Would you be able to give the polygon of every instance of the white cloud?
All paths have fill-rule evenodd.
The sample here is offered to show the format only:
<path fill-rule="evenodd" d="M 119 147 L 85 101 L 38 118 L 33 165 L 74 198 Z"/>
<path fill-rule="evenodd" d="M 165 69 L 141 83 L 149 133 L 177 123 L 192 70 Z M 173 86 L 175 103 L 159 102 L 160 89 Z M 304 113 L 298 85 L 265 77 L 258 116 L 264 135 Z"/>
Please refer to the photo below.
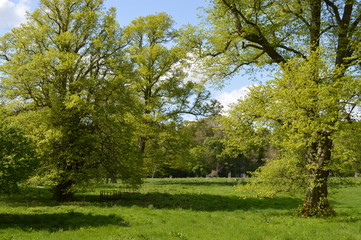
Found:
<path fill-rule="evenodd" d="M 184 80 L 184 82 L 186 82 L 190 81 L 196 83 L 204 83 L 206 79 L 205 80 L 206 77 L 204 73 L 203 59 L 199 59 L 197 56 L 192 53 L 187 53 L 187 57 L 185 60 L 186 66 L 181 66 L 183 69 L 188 75 Z"/>
<path fill-rule="evenodd" d="M 249 87 L 253 86 L 252 85 L 250 86 L 246 86 L 242 87 L 239 89 L 232 90 L 231 92 L 223 92 L 219 94 L 219 95 L 215 97 L 224 107 L 223 111 L 226 112 L 229 110 L 232 105 L 233 104 L 237 103 L 237 102 L 240 98 L 244 98 L 249 92 Z"/>
<path fill-rule="evenodd" d="M 13 0 L 0 0 L 0 28 L 7 30 L 11 29 L 12 27 L 16 27 L 26 20 L 26 12 L 30 10 L 30 0 L 21 0 L 17 1 Z"/>

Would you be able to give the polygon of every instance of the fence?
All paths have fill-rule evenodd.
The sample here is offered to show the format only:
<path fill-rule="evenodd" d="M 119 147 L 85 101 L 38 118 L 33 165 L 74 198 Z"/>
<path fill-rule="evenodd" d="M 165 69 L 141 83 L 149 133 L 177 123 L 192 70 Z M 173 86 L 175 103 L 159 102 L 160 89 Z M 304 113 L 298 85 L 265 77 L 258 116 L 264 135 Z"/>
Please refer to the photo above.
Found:
<path fill-rule="evenodd" d="M 100 200 L 103 201 L 116 200 L 120 200 L 121 198 L 121 191 L 117 190 L 103 190 L 105 191 L 100 191 Z"/>

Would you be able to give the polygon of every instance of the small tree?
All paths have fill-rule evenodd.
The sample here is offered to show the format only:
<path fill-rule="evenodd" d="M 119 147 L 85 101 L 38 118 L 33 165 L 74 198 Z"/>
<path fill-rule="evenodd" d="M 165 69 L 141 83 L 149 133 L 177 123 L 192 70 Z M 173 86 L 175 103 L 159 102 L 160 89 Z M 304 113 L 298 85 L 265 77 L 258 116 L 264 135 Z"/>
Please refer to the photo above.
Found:
<path fill-rule="evenodd" d="M 204 90 L 202 85 L 187 79 L 187 73 L 184 66 L 186 64 L 188 56 L 184 50 L 176 45 L 175 42 L 179 36 L 178 31 L 173 28 L 174 22 L 170 16 L 164 13 L 154 15 L 150 15 L 133 20 L 124 30 L 124 40 L 130 44 L 126 48 L 127 55 L 133 63 L 133 73 L 129 87 L 135 92 L 135 98 L 140 100 L 138 110 L 141 115 L 138 122 L 139 146 L 139 150 L 143 153 L 148 165 L 152 165 L 151 161 L 154 160 L 153 167 L 160 166 L 160 161 L 167 154 L 166 145 L 175 139 L 170 136 L 178 126 L 182 119 L 182 115 L 189 114 L 198 116 L 210 114 L 216 110 L 217 102 L 213 101 L 209 101 L 210 93 Z M 146 149 L 147 141 L 150 147 L 155 149 Z"/>

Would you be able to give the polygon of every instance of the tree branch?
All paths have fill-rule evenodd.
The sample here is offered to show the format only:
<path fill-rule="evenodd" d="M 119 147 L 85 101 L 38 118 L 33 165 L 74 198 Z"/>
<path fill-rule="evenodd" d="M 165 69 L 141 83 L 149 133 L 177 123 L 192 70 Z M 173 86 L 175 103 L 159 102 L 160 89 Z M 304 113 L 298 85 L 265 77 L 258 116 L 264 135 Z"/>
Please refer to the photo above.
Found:
<path fill-rule="evenodd" d="M 361 12 L 360 14 L 356 19 L 351 25 L 350 31 L 351 33 L 355 31 L 356 28 L 361 21 Z"/>
<path fill-rule="evenodd" d="M 296 54 L 297 55 L 303 57 L 301 58 L 306 58 L 306 56 L 302 53 L 292 48 L 288 47 L 284 45 L 279 45 L 275 46 L 278 47 L 284 49 L 288 51 Z"/>
<path fill-rule="evenodd" d="M 227 42 L 223 50 L 215 53 L 209 53 L 205 55 L 208 56 L 215 57 L 224 53 L 228 50 L 230 45 L 232 42 L 231 40 Z"/>
<path fill-rule="evenodd" d="M 9 57 L 5 54 L 0 54 L 0 57 L 4 59 L 9 62 L 10 61 L 11 61 Z"/>
<path fill-rule="evenodd" d="M 242 12 L 235 7 L 235 6 L 228 3 L 227 0 L 222 0 L 223 4 L 230 10 L 236 21 L 236 27 L 239 35 L 245 39 L 249 41 L 257 44 L 261 46 L 262 46 L 262 48 L 274 62 L 279 63 L 286 62 L 286 60 L 276 51 L 275 47 L 271 45 L 263 34 L 258 25 L 246 18 Z M 241 19 L 245 22 L 245 24 L 252 26 L 257 32 L 257 34 L 255 33 L 246 32 L 242 29 L 243 27 Z"/>
<path fill-rule="evenodd" d="M 334 14 L 335 14 L 336 20 L 339 25 L 341 24 L 341 19 L 340 14 L 338 10 L 338 8 L 334 3 L 329 0 L 323 0 L 326 4 L 328 6 L 332 9 Z"/>
<path fill-rule="evenodd" d="M 310 27 L 310 23 L 301 15 L 293 11 L 291 11 L 291 10 L 288 6 L 288 9 L 284 8 L 283 5 L 281 5 L 282 9 L 285 13 L 289 13 L 292 14 L 302 21 L 306 26 Z"/>

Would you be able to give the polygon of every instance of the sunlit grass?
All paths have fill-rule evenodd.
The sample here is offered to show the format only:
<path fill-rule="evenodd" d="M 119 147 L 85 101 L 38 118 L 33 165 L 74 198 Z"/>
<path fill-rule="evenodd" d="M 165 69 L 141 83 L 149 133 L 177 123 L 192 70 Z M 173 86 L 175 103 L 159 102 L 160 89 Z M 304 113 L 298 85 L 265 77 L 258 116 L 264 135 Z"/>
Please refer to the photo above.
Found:
<path fill-rule="evenodd" d="M 104 190 L 119 190 L 119 184 L 103 185 L 91 192 L 83 192 L 77 195 L 78 201 L 64 204 L 59 204 L 49 200 L 51 195 L 47 189 L 28 189 L 22 195 L 0 196 L 0 239 L 10 239 L 14 240 L 23 239 L 105 239 L 109 240 L 152 239 L 218 239 L 222 240 L 263 239 L 361 239 L 361 212 L 360 185 L 346 186 L 336 189 L 332 188 L 330 197 L 332 205 L 338 213 L 337 217 L 321 218 L 302 218 L 297 216 L 297 208 L 302 202 L 302 198 L 285 194 L 273 199 L 241 199 L 235 187 L 236 181 L 231 179 L 148 179 L 140 191 L 123 193 L 121 201 L 99 201 L 99 191 Z"/>

